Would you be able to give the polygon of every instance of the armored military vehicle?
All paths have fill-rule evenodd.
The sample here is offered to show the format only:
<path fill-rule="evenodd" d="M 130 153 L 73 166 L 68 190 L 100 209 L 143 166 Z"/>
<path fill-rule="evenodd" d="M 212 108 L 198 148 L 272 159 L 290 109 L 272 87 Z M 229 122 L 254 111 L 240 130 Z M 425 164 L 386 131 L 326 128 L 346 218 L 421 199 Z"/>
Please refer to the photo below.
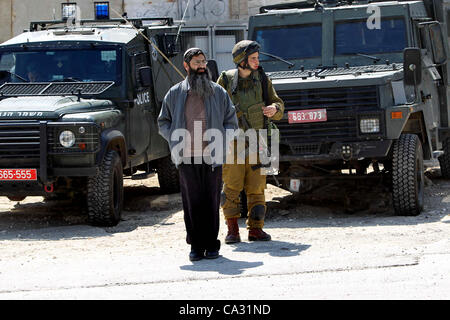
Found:
<path fill-rule="evenodd" d="M 153 18 L 149 19 L 116 19 L 97 21 L 83 20 L 72 26 L 65 21 L 32 22 L 29 30 L 0 45 L 0 194 L 12 200 L 19 200 L 32 195 L 40 195 L 48 197 L 69 195 L 86 199 L 89 222 L 96 225 L 114 226 L 120 221 L 123 202 L 123 176 L 129 176 L 133 179 L 145 178 L 156 172 L 163 192 L 175 192 L 179 190 L 178 173 L 170 159 L 170 154 L 166 141 L 159 135 L 156 120 L 164 95 L 172 85 L 182 80 L 183 76 L 172 65 L 180 67 L 182 63 L 181 45 L 177 38 L 177 28 L 171 18 Z"/>
<path fill-rule="evenodd" d="M 439 159 L 443 177 L 450 178 L 449 91 L 447 35 L 450 21 L 450 2 L 439 0 L 407 1 L 322 1 L 315 0 L 261 7 L 259 14 L 249 18 L 249 38 L 260 42 L 263 52 L 268 52 L 283 59 L 260 55 L 261 60 L 286 108 L 283 120 L 277 123 L 280 133 L 280 166 L 278 179 L 284 188 L 300 192 L 310 190 L 328 179 L 385 177 L 391 187 L 394 210 L 400 215 L 418 215 L 423 208 L 424 194 L 424 159 Z"/>

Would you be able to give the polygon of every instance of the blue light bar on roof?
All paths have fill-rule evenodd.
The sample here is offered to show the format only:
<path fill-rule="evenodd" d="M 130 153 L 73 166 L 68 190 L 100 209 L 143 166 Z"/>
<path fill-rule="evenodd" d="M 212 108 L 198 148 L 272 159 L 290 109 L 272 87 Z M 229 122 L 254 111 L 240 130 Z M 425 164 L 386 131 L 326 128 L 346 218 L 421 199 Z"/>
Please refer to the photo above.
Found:
<path fill-rule="evenodd" d="M 103 19 L 109 19 L 109 2 L 96 2 L 95 5 L 95 18 L 100 20 Z"/>

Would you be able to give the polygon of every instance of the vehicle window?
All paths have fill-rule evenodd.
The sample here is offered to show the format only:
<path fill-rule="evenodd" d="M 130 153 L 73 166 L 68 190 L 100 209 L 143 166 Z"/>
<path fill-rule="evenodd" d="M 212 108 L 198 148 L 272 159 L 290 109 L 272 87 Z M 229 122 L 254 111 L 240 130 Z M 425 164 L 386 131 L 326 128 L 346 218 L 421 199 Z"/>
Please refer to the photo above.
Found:
<path fill-rule="evenodd" d="M 97 81 L 113 81 L 117 84 L 120 84 L 121 78 L 119 54 L 117 50 L 113 49 L 61 50 L 54 50 L 48 49 L 45 51 L 34 51 L 30 50 L 24 51 L 5 52 L 0 51 L 0 71 L 12 72 L 10 82 L 24 82 L 20 78 L 33 82 L 74 81 L 74 80 L 86 82 Z"/>
<path fill-rule="evenodd" d="M 13 68 L 15 63 L 14 56 L 12 53 L 6 53 L 2 55 L 0 55 L 0 70 L 4 70 L 11 71 Z"/>
<path fill-rule="evenodd" d="M 321 25 L 304 25 L 302 26 L 298 26 L 274 28 L 266 28 L 256 30 L 255 39 L 261 46 L 261 51 L 265 52 L 287 59 L 301 59 L 321 56 L 322 42 L 322 29 Z M 270 57 L 260 55 L 260 60 L 270 60 Z"/>
<path fill-rule="evenodd" d="M 335 54 L 339 55 L 354 54 L 358 53 L 367 54 L 381 53 L 400 52 L 407 46 L 406 31 L 405 22 L 403 18 L 396 18 L 394 19 L 381 19 L 380 29 L 369 29 L 367 26 L 367 21 L 339 22 L 335 24 Z"/>

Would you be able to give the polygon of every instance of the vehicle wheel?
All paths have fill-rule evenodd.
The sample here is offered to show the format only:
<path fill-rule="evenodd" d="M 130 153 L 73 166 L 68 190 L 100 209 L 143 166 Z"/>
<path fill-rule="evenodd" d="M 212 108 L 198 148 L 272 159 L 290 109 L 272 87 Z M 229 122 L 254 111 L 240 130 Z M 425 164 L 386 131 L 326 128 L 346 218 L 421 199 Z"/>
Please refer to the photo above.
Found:
<path fill-rule="evenodd" d="M 97 175 L 88 179 L 88 192 L 87 196 L 88 212 L 88 220 L 90 224 L 102 226 L 116 226 L 120 220 L 123 204 L 123 174 L 122 165 L 120 157 L 116 151 L 112 150 L 106 153 Z"/>
<path fill-rule="evenodd" d="M 450 142 L 449 138 L 448 138 L 443 141 L 443 148 L 444 154 L 438 157 L 438 158 L 440 165 L 441 173 L 442 177 L 446 179 L 450 179 Z"/>
<path fill-rule="evenodd" d="M 170 156 L 169 156 L 162 159 L 158 160 L 157 167 L 158 180 L 160 185 L 161 191 L 164 193 L 176 193 L 180 192 L 179 178 L 179 174 L 178 170 L 175 166 L 171 160 Z"/>
<path fill-rule="evenodd" d="M 240 202 L 239 206 L 240 212 L 240 217 L 243 218 L 247 218 L 248 216 L 247 198 L 245 190 L 242 190 L 239 196 L 239 200 Z"/>
<path fill-rule="evenodd" d="M 420 214 L 423 208 L 424 194 L 424 173 L 423 152 L 421 143 L 417 135 L 413 134 L 402 134 L 398 140 L 394 143 L 393 150 L 392 173 L 392 187 L 393 203 L 395 211 L 398 215 L 403 215 L 412 216 Z"/>

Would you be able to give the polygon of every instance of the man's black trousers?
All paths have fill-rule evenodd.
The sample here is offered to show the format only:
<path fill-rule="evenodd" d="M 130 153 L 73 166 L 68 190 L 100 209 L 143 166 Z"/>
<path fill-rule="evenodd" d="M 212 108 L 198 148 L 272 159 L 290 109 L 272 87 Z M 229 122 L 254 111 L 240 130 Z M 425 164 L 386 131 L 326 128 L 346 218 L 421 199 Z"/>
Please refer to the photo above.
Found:
<path fill-rule="evenodd" d="M 179 166 L 180 186 L 182 198 L 184 214 L 184 218 L 187 235 L 186 240 L 193 250 L 200 251 L 204 250 L 213 251 L 220 249 L 220 242 L 218 238 L 220 220 L 219 219 L 220 197 L 222 186 L 222 166 L 213 168 L 212 166 L 203 163 L 201 164 L 182 164 Z"/>

